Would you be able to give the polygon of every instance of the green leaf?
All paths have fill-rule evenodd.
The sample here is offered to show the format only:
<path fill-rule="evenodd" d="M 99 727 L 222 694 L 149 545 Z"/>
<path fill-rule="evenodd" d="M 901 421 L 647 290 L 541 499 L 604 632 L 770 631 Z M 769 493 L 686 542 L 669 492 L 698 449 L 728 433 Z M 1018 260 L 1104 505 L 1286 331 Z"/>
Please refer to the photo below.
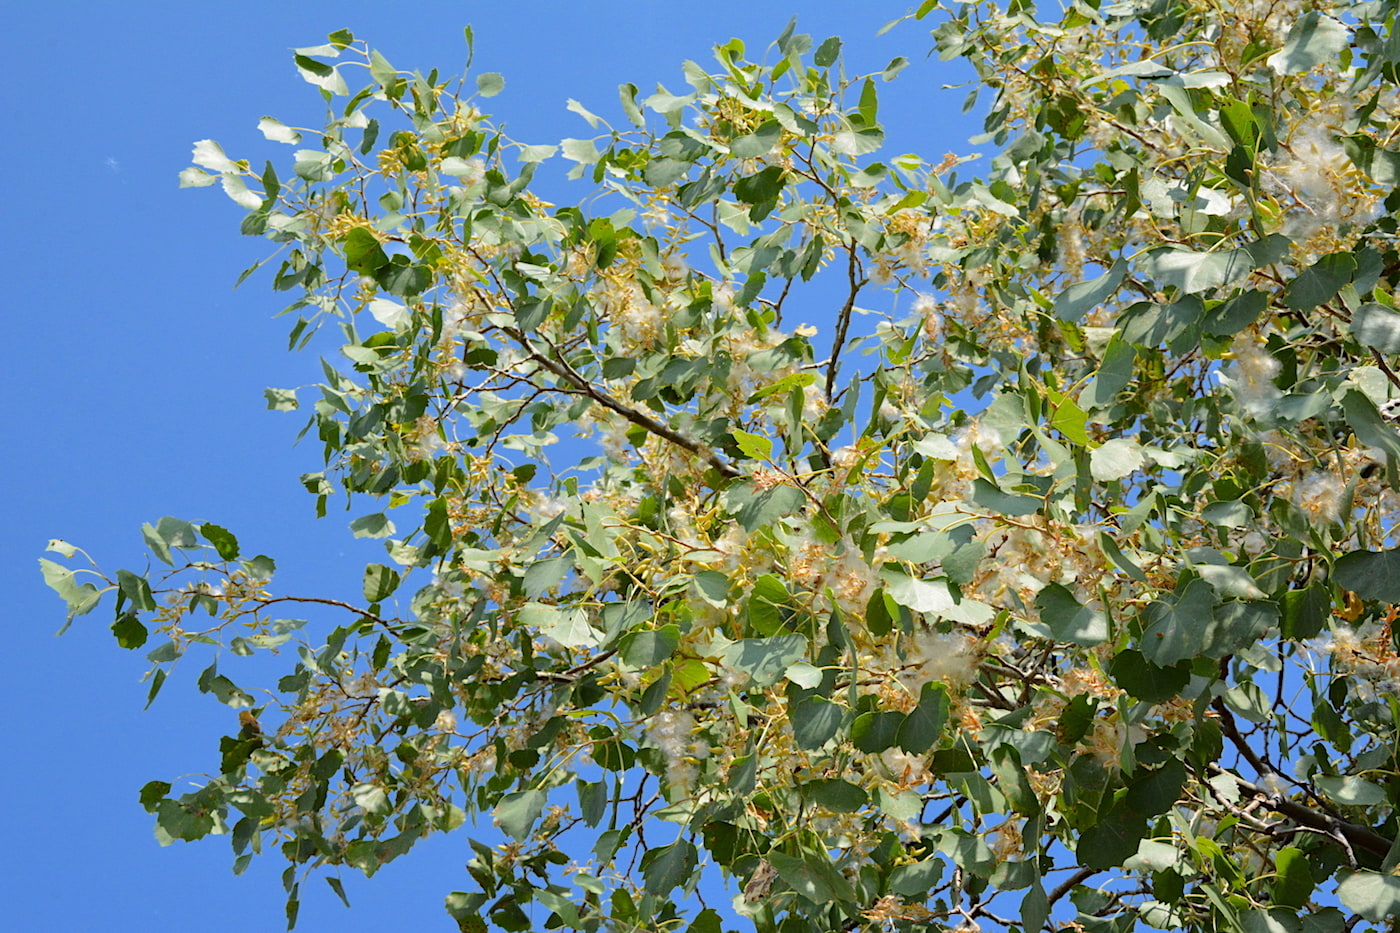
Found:
<path fill-rule="evenodd" d="M 331 876 L 324 876 L 326 881 L 347 909 L 351 906 L 345 893 L 342 881 L 338 878 Z"/>
<path fill-rule="evenodd" d="M 1332 299 L 1342 287 L 1351 281 L 1357 267 L 1356 259 L 1350 253 L 1339 252 L 1325 255 L 1290 282 L 1283 296 L 1283 305 L 1294 310 L 1310 310 Z"/>
<path fill-rule="evenodd" d="M 1089 647 L 1097 645 L 1108 639 L 1107 620 L 1103 613 L 1084 607 L 1067 588 L 1058 583 L 1051 583 L 1042 589 L 1037 596 L 1035 604 L 1042 621 L 1048 626 L 1054 639 Z"/>
<path fill-rule="evenodd" d="M 842 42 L 839 36 L 831 36 L 823 41 L 814 52 L 813 61 L 818 68 L 827 68 L 836 61 L 840 53 Z"/>
<path fill-rule="evenodd" d="M 1291 244 L 1282 234 L 1273 234 L 1242 248 L 1214 252 L 1193 250 L 1177 247 L 1158 247 L 1137 260 L 1143 274 L 1159 279 L 1164 285 L 1174 286 L 1184 293 L 1189 294 L 1229 285 L 1241 279 L 1257 267 L 1286 260 Z"/>
<path fill-rule="evenodd" d="M 1008 494 L 983 478 L 974 480 L 971 502 L 996 514 L 1015 517 L 1033 514 L 1039 511 L 1045 504 L 1043 500 L 1029 496 Z"/>
<path fill-rule="evenodd" d="M 303 79 L 329 93 L 335 95 L 348 95 L 348 87 L 337 69 L 304 55 L 299 54 L 294 56 L 294 62 Z"/>
<path fill-rule="evenodd" d="M 925 683 L 922 687 L 918 704 L 904 718 L 897 731 L 896 742 L 903 751 L 912 754 L 920 754 L 929 750 L 940 738 L 951 707 L 951 701 L 946 687 L 940 683 Z"/>
<path fill-rule="evenodd" d="M 725 505 L 744 529 L 750 531 L 770 525 L 775 521 L 796 511 L 806 502 L 806 498 L 800 489 L 790 485 L 777 485 L 761 490 L 746 482 L 731 487 L 725 494 Z"/>
<path fill-rule="evenodd" d="M 349 526 L 355 537 L 385 538 L 395 533 L 395 527 L 392 521 L 383 513 L 374 513 L 353 520 Z"/>
<path fill-rule="evenodd" d="M 781 579 L 773 574 L 764 574 L 755 581 L 747 605 L 747 617 L 750 628 L 761 634 L 777 634 L 782 624 L 783 614 L 781 607 L 788 605 L 791 597 Z"/>
<path fill-rule="evenodd" d="M 1379 448 L 1391 457 L 1400 458 L 1400 431 L 1382 419 L 1374 404 L 1358 390 L 1352 388 L 1343 396 L 1342 403 L 1347 422 L 1363 444 Z"/>
<path fill-rule="evenodd" d="M 1400 602 L 1400 547 L 1379 552 L 1357 551 L 1346 554 L 1336 561 L 1333 572 L 1336 583 L 1344 588 L 1355 592 L 1363 599 L 1395 604 Z"/>
<path fill-rule="evenodd" d="M 863 752 L 878 754 L 896 745 L 900 730 L 906 718 L 905 714 L 892 711 L 877 711 L 864 713 L 856 717 L 851 726 L 851 739 L 856 748 Z"/>
<path fill-rule="evenodd" d="M 1385 354 L 1400 354 L 1400 314 L 1383 306 L 1373 303 L 1366 303 L 1357 308 L 1353 315 L 1350 326 L 1351 332 L 1355 339 L 1364 346 L 1375 349 Z"/>
<path fill-rule="evenodd" d="M 159 804 L 171 790 L 171 783 L 160 781 L 149 781 L 141 789 L 139 795 L 140 805 L 149 813 L 156 813 Z"/>
<path fill-rule="evenodd" d="M 131 650 L 139 648 L 145 644 L 148 638 L 148 630 L 139 620 L 137 616 L 125 612 L 114 622 L 111 629 L 120 647 Z"/>
<path fill-rule="evenodd" d="M 757 205 L 775 200 L 786 183 L 786 179 L 781 168 L 777 166 L 768 166 L 755 175 L 745 177 L 736 182 L 733 189 L 735 197 L 746 204 Z"/>
<path fill-rule="evenodd" d="M 775 120 L 766 120 L 753 133 L 733 139 L 730 143 L 731 156 L 738 159 L 751 159 L 766 156 L 777 142 L 781 133 L 781 125 Z"/>
<path fill-rule="evenodd" d="M 940 859 L 927 859 L 922 861 L 905 864 L 898 867 L 889 875 L 888 888 L 891 893 L 911 898 L 921 899 L 941 881 L 944 865 Z"/>
<path fill-rule="evenodd" d="M 147 579 L 125 570 L 118 570 L 117 575 L 118 585 L 121 592 L 137 610 L 146 611 L 156 610 L 157 605 Z"/>
<path fill-rule="evenodd" d="M 200 528 L 200 532 L 214 547 L 219 556 L 225 560 L 236 560 L 239 555 L 239 546 L 236 537 L 226 529 L 211 523 L 204 523 Z"/>
<path fill-rule="evenodd" d="M 1197 573 L 1213 587 L 1218 595 L 1224 598 L 1236 597 L 1250 600 L 1261 599 L 1266 596 L 1245 568 L 1231 565 L 1202 563 L 1193 565 L 1193 570 Z"/>
<path fill-rule="evenodd" d="M 1104 350 L 1102 361 L 1096 374 L 1079 398 L 1080 404 L 1090 409 L 1104 408 L 1112 404 L 1118 395 L 1131 381 L 1135 372 L 1136 349 L 1132 344 L 1122 339 L 1116 332 Z"/>
<path fill-rule="evenodd" d="M 574 561 L 568 557 L 555 557 L 536 561 L 526 569 L 522 579 L 521 587 L 528 599 L 536 599 L 551 592 L 563 582 L 574 568 Z"/>
<path fill-rule="evenodd" d="M 1320 65 L 1335 61 L 1348 46 L 1350 41 L 1350 33 L 1346 26 L 1334 17 L 1314 11 L 1305 14 L 1294 21 L 1283 48 L 1269 57 L 1266 64 L 1279 75 L 1289 75 L 1305 73 Z"/>
<path fill-rule="evenodd" d="M 766 437 L 741 430 L 735 428 L 732 432 L 736 444 L 747 459 L 767 460 L 771 457 L 773 446 L 772 440 Z"/>
<path fill-rule="evenodd" d="M 729 577 L 722 572 L 713 570 L 708 570 L 697 573 L 694 579 L 696 588 L 704 600 L 717 608 L 722 608 L 728 604 L 728 596 L 731 584 Z"/>
<path fill-rule="evenodd" d="M 791 708 L 790 717 L 795 742 L 799 748 L 806 750 L 818 750 L 837 733 L 843 720 L 845 709 L 839 705 L 819 696 L 810 696 L 799 701 Z"/>
<path fill-rule="evenodd" d="M 1220 658 L 1232 655 L 1255 643 L 1280 624 L 1280 611 L 1275 603 L 1263 600 L 1229 600 L 1216 607 L 1209 624 L 1203 654 L 1208 657 Z"/>
<path fill-rule="evenodd" d="M 1049 917 L 1051 905 L 1047 894 L 1041 882 L 1037 880 L 1027 890 L 1022 899 L 1020 914 L 1023 931 L 1038 931 L 1044 927 Z"/>
<path fill-rule="evenodd" d="M 756 686 L 763 687 L 770 686 L 782 680 L 788 667 L 797 661 L 807 657 L 808 639 L 799 633 L 762 638 L 749 638 L 738 640 L 726 648 L 722 656 L 726 667 L 744 672 L 750 676 Z"/>
<path fill-rule="evenodd" d="M 1278 851 L 1275 857 L 1276 879 L 1273 886 L 1273 901 L 1277 906 L 1299 910 L 1305 907 L 1315 888 L 1316 884 L 1309 867 L 1310 858 L 1300 849 L 1293 846 L 1286 846 Z"/>
<path fill-rule="evenodd" d="M 1047 397 L 1052 409 L 1048 421 L 1049 426 L 1062 434 L 1073 443 L 1086 446 L 1091 442 L 1086 430 L 1087 413 L 1070 397 L 1048 390 Z"/>
<path fill-rule="evenodd" d="M 625 115 L 632 124 L 638 127 L 645 127 L 645 121 L 638 103 L 638 89 L 634 84 L 626 83 L 619 85 L 619 99 Z"/>
<path fill-rule="evenodd" d="M 342 241 L 342 246 L 347 267 L 358 274 L 373 276 L 389 264 L 390 260 L 378 240 L 370 230 L 363 227 L 356 227 L 348 232 Z"/>
<path fill-rule="evenodd" d="M 1140 651 L 1129 649 L 1118 653 L 1109 664 L 1108 673 L 1117 685 L 1132 697 L 1147 703 L 1159 703 L 1177 696 L 1190 683 L 1191 673 L 1190 666 L 1185 664 L 1168 667 L 1160 667 L 1148 661 Z"/>
<path fill-rule="evenodd" d="M 1231 499 L 1229 500 L 1212 502 L 1202 509 L 1201 516 L 1202 520 L 1218 526 L 1230 528 L 1239 528 L 1248 527 L 1254 519 L 1253 509 L 1242 499 Z"/>
<path fill-rule="evenodd" d="M 1400 152 L 1385 149 L 1377 146 L 1375 139 L 1364 134 L 1355 134 L 1341 138 L 1342 144 L 1348 156 L 1356 166 L 1378 184 L 1390 188 L 1400 185 Z M 207 184 L 210 182 L 195 182 L 199 184 Z"/>
<path fill-rule="evenodd" d="M 592 165 L 597 163 L 601 156 L 593 140 L 576 138 L 565 138 L 560 141 L 560 148 L 565 158 L 583 165 Z"/>
<path fill-rule="evenodd" d="M 291 129 L 272 117 L 265 116 L 258 122 L 258 128 L 267 140 L 289 144 L 296 144 L 301 142 L 301 134 Z"/>
<path fill-rule="evenodd" d="M 680 643 L 680 632 L 676 625 L 668 625 L 659 629 L 629 633 L 623 637 L 619 643 L 619 654 L 628 666 L 639 669 L 648 669 L 658 665 L 672 655 Z"/>
<path fill-rule="evenodd" d="M 1192 581 L 1181 593 L 1172 594 L 1166 599 L 1154 601 L 1145 612 L 1146 626 L 1141 637 L 1141 650 L 1147 660 L 1160 667 L 1168 667 L 1184 659 L 1196 657 L 1202 653 L 1215 605 L 1215 596 L 1209 584 L 1200 579 Z"/>
<path fill-rule="evenodd" d="M 1301 590 L 1291 590 L 1284 595 L 1281 627 L 1284 637 L 1301 640 L 1315 637 L 1321 632 L 1331 612 L 1332 596 L 1328 584 L 1315 582 Z"/>
<path fill-rule="evenodd" d="M 493 809 L 493 822 L 506 834 L 517 840 L 527 839 L 534 824 L 541 814 L 547 799 L 547 793 L 537 789 L 506 794 Z"/>
<path fill-rule="evenodd" d="M 1087 827 L 1080 836 L 1075 849 L 1079 864 L 1087 869 L 1105 870 L 1119 866 L 1135 855 L 1146 830 L 1143 820 L 1115 808 L 1106 814 L 1102 814 L 1099 821 Z"/>
<path fill-rule="evenodd" d="M 1337 888 L 1337 895 L 1344 906 L 1370 921 L 1377 922 L 1400 915 L 1400 877 L 1366 871 L 1341 873 Z"/>
<path fill-rule="evenodd" d="M 804 852 L 804 858 L 794 857 L 781 852 L 771 851 L 767 857 L 781 879 L 795 891 L 816 905 L 825 905 L 840 899 L 851 899 L 850 885 L 832 866 L 824 854 Z"/>
<path fill-rule="evenodd" d="M 840 779 L 821 779 L 800 785 L 803 796 L 824 807 L 835 812 L 851 813 L 859 810 L 867 804 L 868 796 L 865 790 L 859 786 Z"/>
<path fill-rule="evenodd" d="M 687 840 L 679 840 L 672 844 L 647 851 L 641 860 L 641 869 L 644 879 L 644 889 L 647 893 L 659 896 L 665 896 L 676 887 L 689 881 L 698 864 L 698 856 L 695 846 Z"/>
<path fill-rule="evenodd" d="M 1080 283 L 1070 286 L 1054 299 L 1053 314 L 1058 320 L 1078 322 L 1086 313 L 1107 303 L 1116 292 L 1128 271 L 1128 264 L 1118 259 L 1106 273 L 1093 281 Z"/>
<path fill-rule="evenodd" d="M 1175 805 L 1180 797 L 1187 778 L 1185 766 L 1181 761 L 1172 759 L 1155 770 L 1138 772 L 1129 786 L 1122 804 L 1136 815 L 1155 816 L 1165 813 Z"/>
<path fill-rule="evenodd" d="M 933 614 L 944 612 L 954 605 L 953 599 L 946 583 L 940 580 L 926 581 L 888 567 L 881 574 L 886 584 L 885 591 L 898 604 L 914 611 Z"/>
<path fill-rule="evenodd" d="M 1211 307 L 1200 320 L 1200 327 L 1207 334 L 1226 336 L 1233 336 L 1252 324 L 1267 308 L 1270 302 L 1271 296 L 1257 289 L 1246 291 Z"/>
<path fill-rule="evenodd" d="M 366 600 L 371 603 L 379 603 L 393 593 L 400 584 L 400 575 L 396 570 L 384 565 L 370 564 L 365 567 L 362 584 L 363 592 Z"/>

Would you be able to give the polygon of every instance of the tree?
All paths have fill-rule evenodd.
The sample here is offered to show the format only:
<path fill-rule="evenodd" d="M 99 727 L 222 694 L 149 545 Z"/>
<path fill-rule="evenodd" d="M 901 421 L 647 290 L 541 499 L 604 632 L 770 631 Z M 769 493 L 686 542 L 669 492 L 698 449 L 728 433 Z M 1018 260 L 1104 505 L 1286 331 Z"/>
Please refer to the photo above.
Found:
<path fill-rule="evenodd" d="M 302 478 L 321 516 L 344 497 L 354 536 L 385 539 L 386 558 L 365 568 L 362 595 L 304 596 L 277 591 L 272 558 L 247 556 L 223 526 L 168 518 L 143 529 L 157 572 L 41 566 L 76 617 L 112 593 L 118 644 L 151 650 L 151 698 L 186 655 L 290 652 L 268 702 L 214 660 L 198 687 L 242 712 L 205 784 L 187 792 L 155 780 L 140 795 L 167 840 L 229 835 L 240 867 L 265 849 L 286 859 L 289 920 L 308 874 L 347 865 L 370 874 L 432 832 L 474 832 L 470 881 L 446 900 L 462 929 L 717 930 L 733 922 L 696 899 L 700 877 L 725 877 L 754 929 L 791 931 L 1019 928 L 1341 931 L 1400 908 L 1397 611 L 1400 309 L 1396 6 L 1391 3 L 1074 3 L 1057 23 L 1039 20 L 1033 3 L 929 3 L 905 19 L 931 20 L 938 54 L 971 62 L 990 103 L 983 177 L 959 179 L 959 157 L 883 156 L 878 88 L 901 70 L 847 76 L 838 37 L 817 43 L 789 28 L 757 62 L 737 39 L 718 47 L 714 72 L 686 62 L 684 93 L 622 86 L 617 126 L 574 104 L 596 135 L 541 147 L 511 140 L 477 108 L 503 81 L 482 73 L 471 87 L 400 71 L 344 30 L 295 57 L 330 109 L 322 130 L 260 123 L 268 139 L 301 146 L 289 177 L 198 142 L 183 185 L 219 185 L 248 212 L 241 231 L 280 244 L 274 289 L 295 292 L 293 346 L 340 337 L 316 391 L 268 389 L 270 409 L 308 408 L 327 469 Z M 591 191 L 577 206 L 554 207 L 531 191 L 537 165 L 558 156 Z M 327 629 L 282 617 L 306 606 L 340 613 Z M 476 814 L 490 814 L 501 836 L 461 828 Z"/>

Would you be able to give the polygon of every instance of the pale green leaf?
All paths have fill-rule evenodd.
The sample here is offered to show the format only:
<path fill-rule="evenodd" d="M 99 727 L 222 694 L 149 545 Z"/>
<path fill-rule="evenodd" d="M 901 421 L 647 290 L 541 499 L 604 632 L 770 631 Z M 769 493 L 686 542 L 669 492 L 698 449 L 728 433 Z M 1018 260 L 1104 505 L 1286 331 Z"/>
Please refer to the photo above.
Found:
<path fill-rule="evenodd" d="M 940 580 L 926 581 L 888 567 L 881 573 L 886 585 L 886 592 L 899 604 L 917 612 L 937 614 L 950 609 L 954 603 L 946 582 Z"/>
<path fill-rule="evenodd" d="M 526 605 L 526 609 L 532 606 L 554 611 L 540 614 L 542 620 L 538 622 L 541 634 L 549 637 L 563 646 L 571 648 L 586 647 L 596 647 L 600 641 L 598 634 L 589 623 L 588 614 L 580 609 L 571 609 L 559 610 L 536 603 Z M 530 617 L 522 608 L 522 621 L 528 621 Z"/>
<path fill-rule="evenodd" d="M 1370 921 L 1378 922 L 1400 915 L 1400 877 L 1365 871 L 1350 873 L 1343 873 L 1337 885 L 1337 895 L 1344 906 Z"/>
<path fill-rule="evenodd" d="M 1350 326 L 1353 335 L 1359 343 L 1385 354 L 1400 354 L 1400 314 L 1381 305 L 1373 303 L 1362 304 L 1354 313 Z"/>
<path fill-rule="evenodd" d="M 1269 57 L 1266 62 L 1272 70 L 1280 75 L 1300 74 L 1326 63 L 1335 63 L 1337 58 L 1350 42 L 1350 31 L 1341 21 L 1329 15 L 1313 11 L 1304 14 L 1294 21 L 1283 48 Z"/>
<path fill-rule="evenodd" d="M 1387 798 L 1385 790 L 1378 785 L 1360 778 L 1352 776 L 1321 775 L 1315 778 L 1314 783 L 1330 798 L 1336 802 L 1344 805 L 1365 806 L 1374 806 L 1384 804 Z"/>
<path fill-rule="evenodd" d="M 567 100 L 566 109 L 583 117 L 589 124 L 592 129 L 598 129 L 599 125 L 606 125 L 606 121 L 590 111 L 578 101 L 571 98 Z"/>
<path fill-rule="evenodd" d="M 50 560 L 40 558 L 39 562 L 46 584 L 56 592 L 66 602 L 69 618 L 85 614 L 95 607 L 101 596 L 101 591 L 92 583 L 78 583 L 72 571 Z"/>
<path fill-rule="evenodd" d="M 1090 472 L 1094 479 L 1102 482 L 1122 479 L 1141 469 L 1145 461 L 1143 450 L 1138 444 L 1125 439 L 1115 438 L 1107 441 L 1090 452 Z"/>
<path fill-rule="evenodd" d="M 406 325 L 411 319 L 408 309 L 401 303 L 386 298 L 378 297 L 369 301 L 368 309 L 375 320 L 385 327 L 391 330 L 397 330 Z"/>
<path fill-rule="evenodd" d="M 293 57 L 297 68 L 304 80 L 333 95 L 342 96 L 348 95 L 348 88 L 344 79 L 337 68 L 318 62 L 304 54 L 299 54 Z M 307 50 L 317 54 L 328 54 L 319 50 Z"/>
<path fill-rule="evenodd" d="M 298 144 L 301 140 L 301 134 L 283 124 L 274 118 L 266 115 L 258 122 L 258 128 L 268 140 L 289 144 Z"/>
<path fill-rule="evenodd" d="M 215 173 L 224 173 L 240 171 L 240 167 L 232 160 L 227 157 L 218 143 L 210 139 L 206 139 L 195 142 L 191 156 L 194 164 Z"/>
<path fill-rule="evenodd" d="M 591 165 L 596 163 L 601 157 L 593 140 L 587 139 L 567 138 L 562 140 L 560 144 L 564 157 L 584 165 Z"/>
<path fill-rule="evenodd" d="M 392 804 L 384 788 L 380 785 L 368 783 L 360 783 L 350 788 L 350 795 L 357 805 L 367 813 L 374 815 L 381 815 L 392 811 Z"/>
<path fill-rule="evenodd" d="M 272 410 L 284 411 L 297 409 L 299 405 L 295 389 L 282 389 L 269 387 L 264 390 L 264 395 L 267 401 L 267 409 Z"/>
<path fill-rule="evenodd" d="M 807 638 L 799 633 L 762 638 L 752 638 L 740 639 L 727 647 L 722 656 L 725 666 L 749 675 L 757 687 L 769 686 L 783 680 L 790 665 L 806 657 L 808 646 Z"/>
<path fill-rule="evenodd" d="M 821 669 L 804 661 L 798 661 L 788 667 L 785 673 L 786 679 L 806 689 L 815 689 L 821 682 L 823 678 L 823 673 Z"/>
<path fill-rule="evenodd" d="M 255 210 L 261 206 L 264 200 L 262 195 L 249 190 L 243 179 L 235 175 L 225 175 L 220 178 L 221 184 L 226 194 L 238 205 L 248 210 Z"/>
<path fill-rule="evenodd" d="M 213 185 L 220 180 L 220 175 L 210 175 L 198 168 L 189 167 L 179 172 L 179 187 L 183 188 L 190 187 L 205 187 Z"/>

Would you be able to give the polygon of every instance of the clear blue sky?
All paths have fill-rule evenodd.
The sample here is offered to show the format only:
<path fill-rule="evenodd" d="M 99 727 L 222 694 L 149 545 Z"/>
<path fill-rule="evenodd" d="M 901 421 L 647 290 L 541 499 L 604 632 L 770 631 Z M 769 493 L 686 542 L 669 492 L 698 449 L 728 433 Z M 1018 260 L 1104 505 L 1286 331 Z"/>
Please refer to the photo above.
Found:
<path fill-rule="evenodd" d="M 115 648 L 106 605 L 56 640 L 63 604 L 42 585 L 35 560 L 54 536 L 88 549 L 109 572 L 143 563 L 139 525 L 167 514 L 221 524 L 237 532 L 246 550 L 276 557 L 280 581 L 304 592 L 355 597 L 364 561 L 380 551 L 350 538 L 342 513 L 317 523 L 297 476 L 320 467 L 314 446 L 292 447 L 301 415 L 265 412 L 262 389 L 316 382 L 316 357 L 285 353 L 287 323 L 272 316 L 287 302 L 256 275 L 234 292 L 238 272 L 266 253 L 268 244 L 236 233 L 241 211 L 216 188 L 180 191 L 175 184 L 196 139 L 215 138 L 236 158 L 288 157 L 255 130 L 264 114 L 308 126 L 323 112 L 316 91 L 296 76 L 289 53 L 345 26 L 381 50 L 396 67 L 456 73 L 465 59 L 461 28 L 471 21 L 477 37 L 477 71 L 502 71 L 507 89 L 487 104 L 517 139 L 542 143 L 592 134 L 564 102 L 574 97 L 601 114 L 615 116 L 618 83 L 679 87 L 683 59 L 711 63 L 710 46 L 736 35 L 759 50 L 797 13 L 801 32 L 844 37 L 852 71 L 877 71 L 898 53 L 915 63 L 887 89 L 881 115 L 891 124 L 890 154 L 964 152 L 976 126 L 958 112 L 964 92 L 937 90 L 965 75 L 923 57 L 931 43 L 922 24 L 906 24 L 878 39 L 878 27 L 907 11 L 906 0 L 861 3 L 686 0 L 496 3 L 255 2 L 233 5 L 8 0 L 1 43 L 8 72 L 0 137 L 0 187 L 9 219 L 3 229 L 9 349 L 0 370 L 0 401 L 15 438 L 4 474 L 11 518 L 0 537 L 0 574 L 8 600 L 8 732 L 2 745 L 4 926 L 12 930 L 258 931 L 284 928 L 279 862 L 267 858 L 236 879 L 223 840 L 159 848 L 136 795 L 144 781 L 196 774 L 217 763 L 217 735 L 233 731 L 232 711 L 193 689 L 194 666 L 180 671 L 143 715 L 145 658 Z M 370 881 L 344 877 L 354 910 L 347 913 L 321 881 L 304 893 L 300 930 L 452 929 L 441 897 L 464 884 L 465 838 L 461 834 L 429 841 Z"/>

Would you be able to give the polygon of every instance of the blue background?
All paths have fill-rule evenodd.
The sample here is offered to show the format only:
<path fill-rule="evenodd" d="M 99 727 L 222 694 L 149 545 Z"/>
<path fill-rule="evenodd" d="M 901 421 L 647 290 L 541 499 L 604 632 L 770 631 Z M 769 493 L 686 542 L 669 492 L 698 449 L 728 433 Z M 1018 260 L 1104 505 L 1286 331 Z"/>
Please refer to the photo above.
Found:
<path fill-rule="evenodd" d="M 231 288 L 240 271 L 270 252 L 270 243 L 237 234 L 242 211 L 215 188 L 179 190 L 175 182 L 195 140 L 213 137 L 234 158 L 275 159 L 286 176 L 292 148 L 266 142 L 255 127 L 264 114 L 301 127 L 319 125 L 322 102 L 292 67 L 290 48 L 321 44 L 329 31 L 347 27 L 402 69 L 459 73 L 466 57 L 461 27 L 473 24 L 478 54 L 472 70 L 504 73 L 506 90 L 483 105 L 516 139 L 541 144 L 594 133 L 564 105 L 571 96 L 606 118 L 618 118 L 617 84 L 680 89 L 683 59 L 715 69 L 710 46 L 738 35 L 756 58 L 795 13 L 801 33 L 843 36 L 851 73 L 877 71 L 902 53 L 913 65 L 881 92 L 891 142 L 882 155 L 964 153 L 977 126 L 959 113 L 964 91 L 939 91 L 966 73 L 925 57 L 931 43 L 923 23 L 907 23 L 878 38 L 878 28 L 907 11 L 906 3 L 625 2 L 453 3 L 11 3 L 3 3 L 4 94 L 0 157 L 8 344 L 0 370 L 0 399 L 12 440 L 3 474 L 11 518 L 0 537 L 0 575 L 9 604 L 4 627 L 10 680 L 0 773 L 4 927 L 15 930 L 276 930 L 284 927 L 280 861 L 266 857 L 235 878 L 224 839 L 159 848 L 136 794 L 146 780 L 192 778 L 217 763 L 217 736 L 233 732 L 233 712 L 193 688 L 201 664 L 181 667 L 145 714 L 144 652 L 120 652 L 109 631 L 110 603 L 82 618 L 59 640 L 63 604 L 43 586 L 35 561 L 53 536 L 81 545 L 108 571 L 145 565 L 139 527 L 164 515 L 220 523 L 238 534 L 246 554 L 267 553 L 279 560 L 278 589 L 357 599 L 363 563 L 383 556 L 378 545 L 351 539 L 343 511 L 318 522 L 297 476 L 322 466 L 314 443 L 292 446 L 304 416 L 265 411 L 263 388 L 308 385 L 320 378 L 315 353 L 286 353 L 287 319 L 273 319 L 291 297 L 270 292 L 266 274 Z M 354 909 L 348 913 L 320 880 L 304 889 L 300 930 L 453 929 L 441 897 L 466 885 L 467 844 L 462 833 L 430 839 L 368 882 L 353 873 L 343 876 Z M 557 184 L 567 163 L 546 164 L 546 184 Z M 563 204 L 582 195 L 547 187 L 544 194 Z"/>

